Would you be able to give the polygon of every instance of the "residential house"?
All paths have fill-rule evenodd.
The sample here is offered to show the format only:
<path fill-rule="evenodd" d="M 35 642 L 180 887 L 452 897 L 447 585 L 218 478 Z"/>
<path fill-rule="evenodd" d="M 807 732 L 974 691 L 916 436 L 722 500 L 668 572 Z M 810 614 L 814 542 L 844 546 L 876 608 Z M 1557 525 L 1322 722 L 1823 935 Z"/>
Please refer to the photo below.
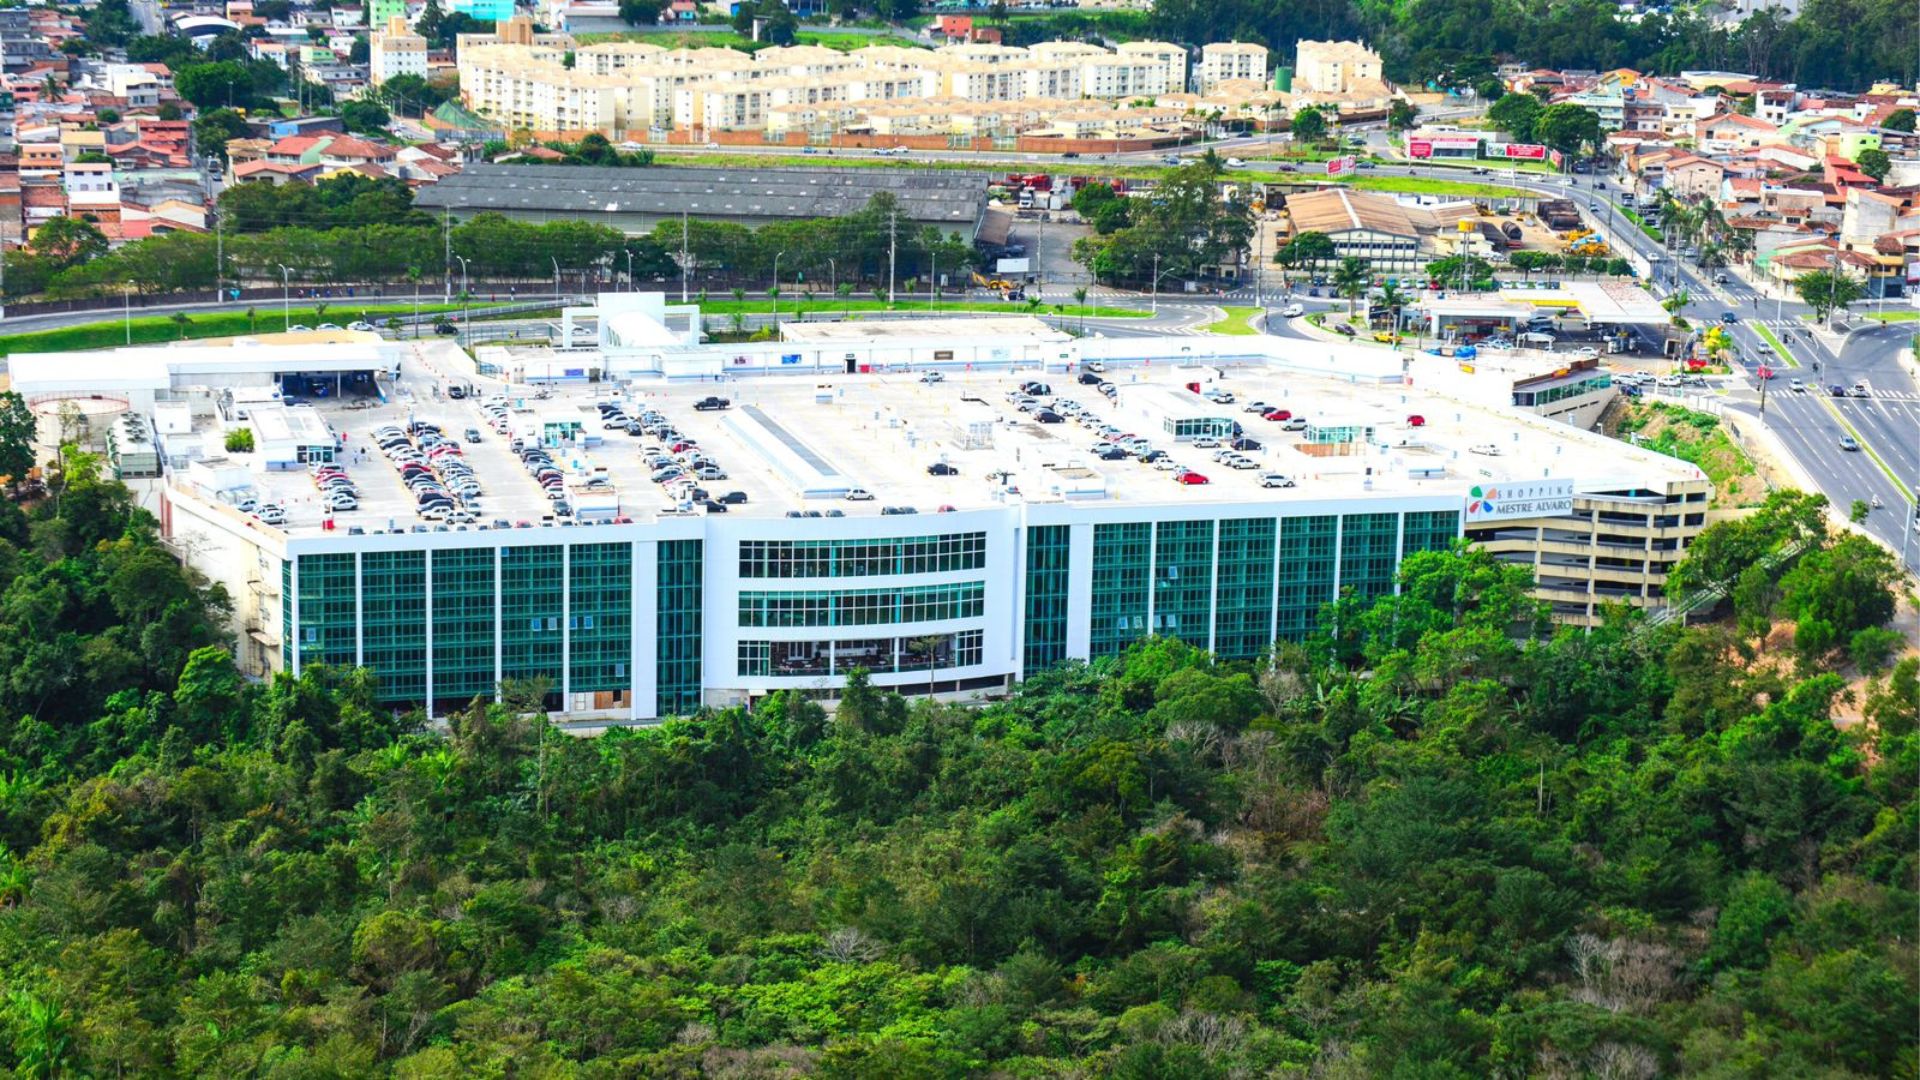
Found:
<path fill-rule="evenodd" d="M 1670 157 L 1665 163 L 1662 185 L 1677 197 L 1692 200 L 1713 198 L 1719 194 L 1726 171 L 1720 163 L 1690 154 L 1681 153 Z"/>
<path fill-rule="evenodd" d="M 1778 126 L 1767 121 L 1733 112 L 1723 112 L 1696 122 L 1694 129 L 1695 145 L 1701 153 L 1712 155 L 1727 154 L 1757 149 L 1774 141 L 1779 133 Z"/>

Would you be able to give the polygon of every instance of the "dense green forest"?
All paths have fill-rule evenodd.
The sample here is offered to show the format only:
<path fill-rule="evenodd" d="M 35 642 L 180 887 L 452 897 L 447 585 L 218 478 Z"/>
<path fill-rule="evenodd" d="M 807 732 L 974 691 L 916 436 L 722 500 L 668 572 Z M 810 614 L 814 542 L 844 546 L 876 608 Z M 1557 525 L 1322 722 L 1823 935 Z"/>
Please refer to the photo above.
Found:
<path fill-rule="evenodd" d="M 1429 80 L 1474 87 L 1502 60 L 1516 60 L 1538 67 L 1601 70 L 1624 66 L 1665 74 L 1688 70 L 1738 70 L 1812 87 L 1860 91 L 1883 79 L 1912 85 L 1920 76 L 1920 20 L 1909 0 L 1807 0 L 1792 20 L 1768 8 L 1734 26 L 1717 24 L 1712 17 L 1720 5 L 1678 3 L 1669 14 L 1623 12 L 1609 0 L 1155 0 L 1150 27 L 1155 34 L 1180 41 L 1205 42 L 1226 38 L 1262 42 L 1280 53 L 1275 63 L 1289 65 L 1298 39 L 1367 38 L 1381 53 L 1389 79 L 1416 84 Z"/>
<path fill-rule="evenodd" d="M 1410 559 L 1399 596 L 1329 606 L 1326 635 L 1248 670 L 1163 639 L 1092 666 L 1067 665 L 980 709 L 911 704 L 853 678 L 835 712 L 792 697 L 588 740 L 563 735 L 517 703 L 540 688 L 508 686 L 506 705 L 476 704 L 435 733 L 371 707 L 364 675 L 319 670 L 252 686 L 210 642 L 225 598 L 194 583 L 155 540 L 152 519 L 76 456 L 28 514 L 0 503 L 0 1064 L 20 1077 L 961 1077 L 1914 1077 L 1917 667 L 1867 635 L 1891 611 L 1891 560 L 1821 526 L 1817 501 L 1784 496 L 1704 540 L 1686 587 L 1736 579 L 1733 620 L 1695 628 L 1651 627 L 1624 617 L 1591 633 L 1548 630 L 1520 572 L 1464 551 Z M 1804 544 L 1776 573 L 1742 574 L 1758 554 Z M 1791 642 L 1769 622 L 1789 616 L 1827 629 Z M 1852 653 L 1880 675 L 1851 684 Z"/>

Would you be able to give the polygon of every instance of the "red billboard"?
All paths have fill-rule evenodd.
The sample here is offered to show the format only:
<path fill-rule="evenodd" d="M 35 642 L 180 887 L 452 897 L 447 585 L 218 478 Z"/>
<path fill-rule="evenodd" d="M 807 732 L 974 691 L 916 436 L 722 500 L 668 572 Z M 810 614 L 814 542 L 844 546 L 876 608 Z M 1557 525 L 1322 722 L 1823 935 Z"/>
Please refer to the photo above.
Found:
<path fill-rule="evenodd" d="M 1353 171 L 1356 166 L 1357 160 L 1355 156 L 1349 155 L 1330 159 L 1326 164 L 1326 176 L 1338 176 Z"/>
<path fill-rule="evenodd" d="M 1409 139 L 1407 145 L 1408 155 L 1413 158 L 1431 158 L 1433 150 L 1433 144 L 1431 140 L 1419 139 Z"/>
<path fill-rule="evenodd" d="M 1520 160 L 1547 160 L 1548 148 L 1542 145 L 1534 144 L 1488 143 L 1486 147 L 1486 155 L 1491 158 L 1500 158 Z"/>

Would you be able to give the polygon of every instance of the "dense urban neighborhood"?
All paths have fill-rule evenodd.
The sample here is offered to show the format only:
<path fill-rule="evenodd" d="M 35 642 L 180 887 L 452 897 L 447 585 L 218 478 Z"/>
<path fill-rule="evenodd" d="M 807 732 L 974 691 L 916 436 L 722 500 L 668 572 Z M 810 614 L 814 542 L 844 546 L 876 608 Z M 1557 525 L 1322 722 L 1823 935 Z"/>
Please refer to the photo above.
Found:
<path fill-rule="evenodd" d="M 961 1078 L 1915 1078 L 1920 1062 L 1920 18 L 1909 0 L 729 0 L 28 0 L 0 12 L 0 1076 Z"/>

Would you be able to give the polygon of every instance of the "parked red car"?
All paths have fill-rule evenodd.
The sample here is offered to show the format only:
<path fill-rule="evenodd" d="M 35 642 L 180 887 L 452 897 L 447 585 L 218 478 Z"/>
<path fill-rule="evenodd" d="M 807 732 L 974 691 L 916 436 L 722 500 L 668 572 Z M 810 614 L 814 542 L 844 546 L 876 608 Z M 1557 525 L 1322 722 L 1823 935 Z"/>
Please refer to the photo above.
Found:
<path fill-rule="evenodd" d="M 1209 483 L 1208 477 L 1196 472 L 1189 471 L 1177 474 L 1175 478 L 1178 483 L 1185 485 L 1203 485 Z"/>
<path fill-rule="evenodd" d="M 1263 418 L 1268 421 L 1283 422 L 1292 419 L 1293 415 L 1290 410 L 1283 409 L 1279 409 L 1264 414 Z"/>
<path fill-rule="evenodd" d="M 1409 427 L 1423 427 L 1426 422 L 1424 416 L 1417 414 L 1407 416 L 1407 423 Z"/>

